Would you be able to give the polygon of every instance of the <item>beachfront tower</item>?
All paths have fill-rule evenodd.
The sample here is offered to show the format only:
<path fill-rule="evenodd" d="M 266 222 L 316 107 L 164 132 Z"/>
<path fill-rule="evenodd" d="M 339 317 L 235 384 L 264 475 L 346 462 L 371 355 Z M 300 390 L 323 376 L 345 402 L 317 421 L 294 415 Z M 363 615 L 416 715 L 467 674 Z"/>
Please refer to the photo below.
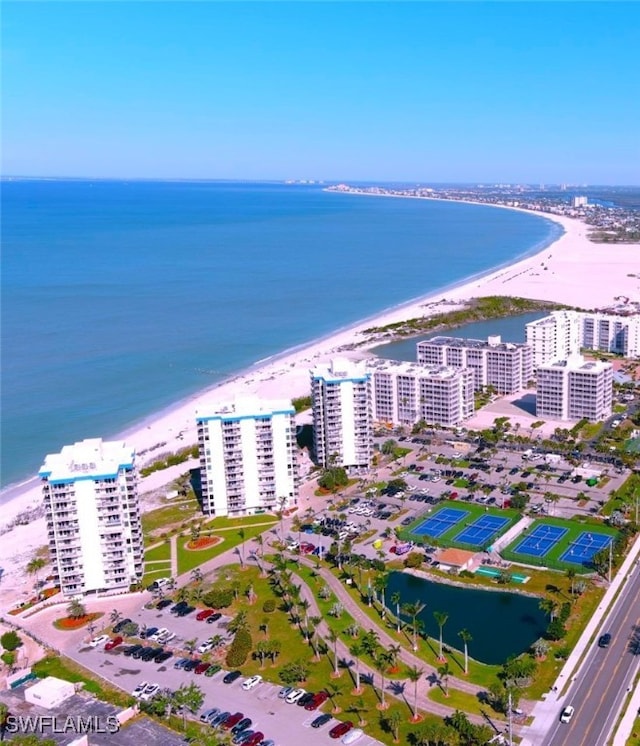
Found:
<path fill-rule="evenodd" d="M 330 364 L 320 364 L 310 371 L 312 395 L 315 461 L 322 467 L 341 466 L 352 474 L 370 469 L 373 451 L 372 406 L 371 377 L 363 364 L 336 357 Z"/>
<path fill-rule="evenodd" d="M 502 343 L 500 335 L 488 336 L 488 341 L 440 336 L 417 343 L 417 362 L 429 366 L 446 366 L 460 368 L 470 368 L 474 374 L 474 385 L 476 391 L 492 385 L 499 394 L 512 394 L 524 389 L 533 377 L 532 349 L 528 344 Z"/>
<path fill-rule="evenodd" d="M 580 354 L 574 354 L 567 359 L 537 367 L 537 378 L 536 416 L 556 420 L 564 420 L 577 421 L 584 418 L 593 421 L 599 421 L 610 417 L 612 413 L 613 381 L 613 366 L 609 363 L 598 361 L 586 361 Z"/>
<path fill-rule="evenodd" d="M 57 584 L 66 597 L 91 593 L 128 590 L 131 585 L 141 580 L 143 572 L 143 543 L 138 500 L 134 450 L 123 441 L 105 442 L 97 437 L 66 446 L 58 453 L 47 455 L 39 473 L 42 483 L 50 552 Z"/>
<path fill-rule="evenodd" d="M 566 358 L 573 354 L 579 353 L 581 345 L 581 320 L 578 313 L 571 311 L 554 311 L 550 315 L 526 324 L 526 339 L 533 351 L 533 363 L 535 367 Z"/>
<path fill-rule="evenodd" d="M 431 367 L 414 363 L 384 360 L 379 360 L 369 365 L 372 378 L 373 421 L 393 425 L 411 426 L 421 421 L 427 424 L 434 424 L 445 427 L 455 427 L 474 414 L 474 375 L 470 369 L 439 366 Z"/>
<path fill-rule="evenodd" d="M 238 398 L 235 402 L 224 405 L 202 406 L 196 413 L 201 470 L 202 504 L 204 514 L 215 516 L 239 515 L 290 508 L 297 505 L 298 483 L 295 448 L 296 443 L 295 411 L 290 400 L 276 400 L 268 401 L 251 398 Z"/>

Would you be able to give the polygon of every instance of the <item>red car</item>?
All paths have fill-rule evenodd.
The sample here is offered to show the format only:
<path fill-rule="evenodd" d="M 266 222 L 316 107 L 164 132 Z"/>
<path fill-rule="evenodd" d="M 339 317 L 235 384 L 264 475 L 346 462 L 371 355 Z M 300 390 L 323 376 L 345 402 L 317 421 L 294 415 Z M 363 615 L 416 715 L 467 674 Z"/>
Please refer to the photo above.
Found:
<path fill-rule="evenodd" d="M 254 733 L 250 738 L 242 743 L 242 746 L 258 746 L 265 738 L 264 733 L 258 731 L 258 732 Z"/>
<path fill-rule="evenodd" d="M 117 636 L 110 640 L 106 643 L 104 649 L 108 651 L 115 648 L 123 642 L 123 637 Z"/>
<path fill-rule="evenodd" d="M 201 611 L 196 615 L 196 619 L 199 621 L 203 621 L 214 614 L 216 610 L 210 609 L 206 609 Z"/>
<path fill-rule="evenodd" d="M 224 722 L 222 726 L 225 730 L 229 730 L 242 720 L 244 718 L 244 714 L 240 712 L 236 712 L 236 713 L 227 718 Z"/>
<path fill-rule="evenodd" d="M 308 542 L 302 542 L 300 546 L 299 550 L 301 554 L 308 554 L 312 552 L 315 548 L 316 547 L 312 544 Z"/>
<path fill-rule="evenodd" d="M 305 706 L 305 710 L 310 711 L 315 710 L 323 704 L 329 697 L 328 693 L 324 691 L 320 691 L 314 695 L 313 699 Z"/>
<path fill-rule="evenodd" d="M 457 492 L 453 492 L 449 495 L 449 499 L 451 500 L 455 500 L 458 498 L 458 494 Z"/>
<path fill-rule="evenodd" d="M 344 736 L 347 732 L 353 728 L 353 723 L 349 721 L 345 721 L 340 723 L 333 728 L 329 731 L 329 735 L 332 739 L 336 739 Z"/>
<path fill-rule="evenodd" d="M 202 674 L 206 672 L 207 670 L 211 665 L 212 664 L 205 662 L 201 662 L 203 663 L 198 664 L 194 670 L 195 675 L 196 674 Z"/>

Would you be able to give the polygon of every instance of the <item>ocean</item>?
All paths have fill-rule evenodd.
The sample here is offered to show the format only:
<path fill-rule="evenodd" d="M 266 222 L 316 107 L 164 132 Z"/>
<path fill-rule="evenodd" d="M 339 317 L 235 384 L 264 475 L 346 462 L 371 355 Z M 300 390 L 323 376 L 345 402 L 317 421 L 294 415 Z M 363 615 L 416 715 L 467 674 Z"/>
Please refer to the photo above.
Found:
<path fill-rule="evenodd" d="M 326 192 L 320 186 L 271 183 L 48 180 L 4 180 L 2 192 L 2 356 L 0 485 L 4 487 L 35 475 L 45 455 L 83 437 L 111 437 L 157 411 L 265 359 L 393 307 L 541 249 L 561 234 L 561 226 L 534 215 L 462 203 L 367 197 Z"/>

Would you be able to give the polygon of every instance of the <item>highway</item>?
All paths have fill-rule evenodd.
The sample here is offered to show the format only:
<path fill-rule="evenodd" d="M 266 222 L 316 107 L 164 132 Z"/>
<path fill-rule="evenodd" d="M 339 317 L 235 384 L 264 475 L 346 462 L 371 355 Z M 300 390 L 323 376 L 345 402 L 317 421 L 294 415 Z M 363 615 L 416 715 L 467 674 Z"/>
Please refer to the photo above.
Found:
<path fill-rule="evenodd" d="M 599 631 L 599 635 L 605 632 L 611 633 L 613 640 L 607 649 L 598 648 L 597 639 L 591 646 L 564 699 L 564 705 L 559 707 L 556 720 L 544 741 L 544 746 L 606 746 L 611 735 L 622 705 L 640 664 L 640 633 L 640 572 L 637 564 L 630 578 L 624 586 L 611 612 L 607 617 Z M 560 711 L 567 705 L 575 706 L 575 712 L 570 724 L 559 723 Z"/>

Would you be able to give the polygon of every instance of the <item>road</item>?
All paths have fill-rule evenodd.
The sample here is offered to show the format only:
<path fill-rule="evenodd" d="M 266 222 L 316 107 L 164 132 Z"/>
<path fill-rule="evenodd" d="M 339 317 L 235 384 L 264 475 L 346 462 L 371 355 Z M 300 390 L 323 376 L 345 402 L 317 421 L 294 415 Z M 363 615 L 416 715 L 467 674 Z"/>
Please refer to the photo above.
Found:
<path fill-rule="evenodd" d="M 624 587 L 601 632 L 610 632 L 613 638 L 609 648 L 603 649 L 594 644 L 588 653 L 558 712 L 558 718 L 544 740 L 544 746 L 574 746 L 579 743 L 586 746 L 604 746 L 608 741 L 624 700 L 640 665 L 640 656 L 634 652 L 638 647 L 638 638 L 640 619 L 640 572 L 637 566 L 628 582 Z M 570 704 L 576 708 L 571 724 L 560 724 L 559 717 L 562 707 Z"/>

